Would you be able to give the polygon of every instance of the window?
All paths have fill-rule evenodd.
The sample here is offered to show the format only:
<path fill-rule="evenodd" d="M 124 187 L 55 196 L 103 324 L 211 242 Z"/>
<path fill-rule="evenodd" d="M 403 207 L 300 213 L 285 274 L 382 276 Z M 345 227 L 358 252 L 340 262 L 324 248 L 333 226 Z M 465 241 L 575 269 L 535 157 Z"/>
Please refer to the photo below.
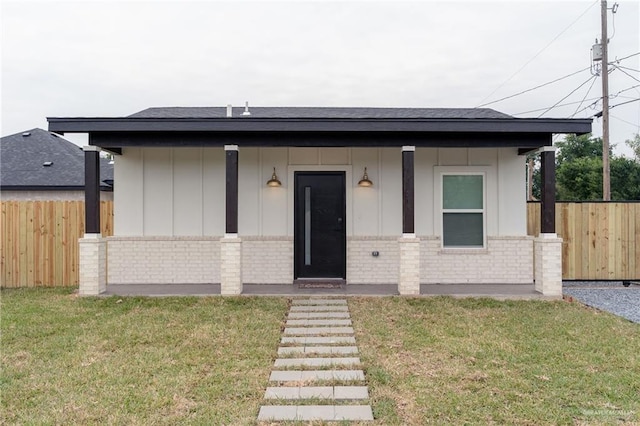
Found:
<path fill-rule="evenodd" d="M 480 248 L 484 247 L 485 224 L 484 173 L 444 173 L 442 177 L 442 229 L 443 247 Z"/>

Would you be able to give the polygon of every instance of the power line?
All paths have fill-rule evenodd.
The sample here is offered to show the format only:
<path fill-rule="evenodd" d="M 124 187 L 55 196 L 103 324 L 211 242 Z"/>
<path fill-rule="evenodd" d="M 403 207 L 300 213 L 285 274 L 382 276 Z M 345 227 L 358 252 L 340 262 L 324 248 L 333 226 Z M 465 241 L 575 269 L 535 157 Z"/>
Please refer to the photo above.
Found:
<path fill-rule="evenodd" d="M 580 73 L 591 68 L 589 67 L 567 75 L 543 84 L 525 90 L 512 95 L 501 98 L 497 100 L 482 104 L 477 106 L 478 108 L 500 102 L 504 100 L 512 98 L 529 92 L 545 86 L 549 85 L 567 78 Z M 608 63 L 608 65 L 614 65 L 618 62 L 626 59 L 640 55 L 640 52 L 638 52 L 615 60 Z M 536 112 L 540 110 L 536 110 L 534 111 L 528 111 L 531 112 Z M 524 114 L 523 112 L 518 114 Z M 517 113 L 513 115 L 518 115 Z M 616 66 L 619 67 L 619 65 Z"/>
<path fill-rule="evenodd" d="M 613 64 L 620 61 L 633 57 L 640 55 L 640 52 L 637 52 L 635 53 L 622 58 L 617 58 L 613 61 L 612 61 L 607 64 Z"/>
<path fill-rule="evenodd" d="M 640 72 L 640 70 L 635 69 L 631 68 L 618 65 L 615 67 L 619 68 L 635 72 Z"/>
<path fill-rule="evenodd" d="M 547 112 L 554 108 L 559 104 L 570 96 L 578 90 L 583 86 L 592 80 L 596 78 L 596 76 L 590 76 L 590 78 L 584 82 L 575 89 L 572 91 L 567 95 L 561 99 L 538 116 L 538 118 L 542 117 Z"/>
<path fill-rule="evenodd" d="M 640 122 L 638 123 L 633 123 L 631 122 L 618 117 L 610 114 L 610 117 L 614 118 L 622 122 L 626 123 L 635 127 L 640 128 Z"/>
<path fill-rule="evenodd" d="M 636 98 L 631 100 L 614 105 L 609 107 L 609 109 L 612 109 L 616 107 L 635 102 L 640 101 L 640 98 Z M 601 117 L 603 113 L 602 111 L 599 112 L 593 115 L 593 117 Z"/>
<path fill-rule="evenodd" d="M 574 112 L 570 117 L 571 118 L 573 118 L 578 112 L 578 111 L 593 87 L 596 81 L 596 79 L 594 78 L 590 86 L 582 100 Z"/>
<path fill-rule="evenodd" d="M 615 107 L 631 103 L 640 101 L 640 98 L 635 98 L 637 99 L 634 99 L 624 102 L 611 106 L 610 105 L 610 109 L 615 108 Z"/>
<path fill-rule="evenodd" d="M 494 101 L 482 104 L 477 106 L 477 108 L 489 105 L 500 102 L 504 100 L 512 98 L 537 89 L 554 83 L 562 80 L 585 71 L 591 69 L 588 67 L 572 73 L 549 82 L 530 88 L 509 96 L 504 97 Z"/>
<path fill-rule="evenodd" d="M 615 68 L 619 70 L 623 73 L 634 80 L 640 82 L 640 79 L 637 78 L 628 73 L 623 69 L 621 67 L 617 67 Z"/>
<path fill-rule="evenodd" d="M 623 98 L 636 99 L 623 96 L 619 96 L 624 92 L 638 88 L 640 84 L 638 84 L 625 89 L 623 89 L 614 94 L 609 96 L 610 100 L 619 97 Z M 584 100 L 591 101 L 595 100 L 598 101 L 602 97 L 593 97 L 595 98 L 584 99 L 581 101 L 577 101 L 556 105 L 556 107 L 561 107 L 566 106 L 573 105 L 586 101 Z M 547 109 L 550 107 L 543 107 L 545 108 L 540 108 L 532 110 L 516 113 L 510 114 L 515 116 L 520 115 L 542 111 Z M 598 102 L 594 102 L 581 110 L 578 113 L 596 105 Z"/>
<path fill-rule="evenodd" d="M 596 0 L 580 15 L 570 24 L 555 37 L 545 46 L 528 61 L 520 68 L 506 80 L 495 89 L 488 95 L 479 102 L 482 103 L 492 96 L 495 93 L 507 83 L 510 81 L 542 53 L 561 36 L 568 30 L 590 10 L 593 6 L 599 2 L 599 0 Z M 484 105 L 479 105 L 480 107 Z"/>
<path fill-rule="evenodd" d="M 597 105 L 598 101 L 602 98 L 596 98 L 599 100 L 597 100 L 594 102 L 593 102 L 587 106 L 583 108 L 575 113 L 573 114 L 576 115 L 588 109 L 593 108 Z"/>
<path fill-rule="evenodd" d="M 540 108 L 532 110 L 516 113 L 510 114 L 515 116 L 520 115 L 542 111 L 543 111 L 549 108 L 550 107 L 543 107 L 545 108 Z M 557 105 L 556 107 L 560 107 L 574 105 L 585 101 L 583 98 L 583 101 L 575 101 Z M 599 97 L 594 97 L 596 98 L 585 99 L 589 101 L 594 100 L 598 100 L 601 98 Z"/>

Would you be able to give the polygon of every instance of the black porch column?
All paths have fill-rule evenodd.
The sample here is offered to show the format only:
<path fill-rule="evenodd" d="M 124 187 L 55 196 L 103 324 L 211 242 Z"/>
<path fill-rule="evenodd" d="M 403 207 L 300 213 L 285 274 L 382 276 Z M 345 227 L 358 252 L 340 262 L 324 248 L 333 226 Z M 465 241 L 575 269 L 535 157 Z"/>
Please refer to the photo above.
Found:
<path fill-rule="evenodd" d="M 541 233 L 556 233 L 555 220 L 555 205 L 556 201 L 555 176 L 555 149 L 552 147 L 544 147 L 541 153 L 541 181 L 542 185 L 541 190 Z"/>
<path fill-rule="evenodd" d="M 100 217 L 100 171 L 99 148 L 94 146 L 83 146 L 85 157 L 85 233 L 90 234 L 101 234 Z"/>
<path fill-rule="evenodd" d="M 414 225 L 414 162 L 415 146 L 402 146 L 402 203 L 403 219 L 402 230 L 403 234 L 415 234 Z"/>
<path fill-rule="evenodd" d="M 238 145 L 225 145 L 226 169 L 226 217 L 225 234 L 238 234 Z"/>

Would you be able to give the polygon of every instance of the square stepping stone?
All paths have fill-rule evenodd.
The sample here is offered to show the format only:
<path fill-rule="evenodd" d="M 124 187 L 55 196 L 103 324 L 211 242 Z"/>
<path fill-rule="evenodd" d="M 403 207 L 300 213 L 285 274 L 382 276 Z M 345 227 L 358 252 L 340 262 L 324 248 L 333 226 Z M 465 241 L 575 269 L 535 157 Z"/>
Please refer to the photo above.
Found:
<path fill-rule="evenodd" d="M 300 387 L 268 387 L 265 393 L 264 399 L 333 399 L 334 393 L 333 387 L 329 386 L 304 387 L 298 386 Z"/>
<path fill-rule="evenodd" d="M 322 366 L 345 365 L 360 365 L 360 359 L 356 357 L 341 357 L 339 358 L 292 358 L 276 359 L 274 363 L 274 367 L 294 367 L 298 366 L 318 367 Z"/>
<path fill-rule="evenodd" d="M 311 405 L 308 406 L 299 406 L 296 415 L 296 419 L 304 421 L 317 420 L 331 420 L 335 419 L 335 406 Z"/>
<path fill-rule="evenodd" d="M 343 420 L 354 421 L 363 421 L 374 420 L 371 407 L 368 405 L 361 405 L 357 406 L 353 405 L 343 405 L 339 406 L 335 406 L 334 411 L 334 420 L 337 421 Z"/>
<path fill-rule="evenodd" d="M 316 380 L 365 380 L 364 372 L 361 370 L 306 370 L 301 372 L 301 381 Z"/>
<path fill-rule="evenodd" d="M 359 381 L 364 381 L 365 379 L 364 372 L 361 370 L 332 370 L 333 380 L 354 381 L 358 380 Z M 301 378 L 304 378 L 304 371 Z"/>
<path fill-rule="evenodd" d="M 298 382 L 302 381 L 302 375 L 303 371 L 295 370 L 297 371 L 272 371 L 270 375 L 269 381 L 282 382 Z"/>
<path fill-rule="evenodd" d="M 284 335 L 308 335 L 321 336 L 331 334 L 354 334 L 354 331 L 352 327 L 288 327 L 284 329 Z"/>
<path fill-rule="evenodd" d="M 351 319 L 290 319 L 286 321 L 286 326 L 348 326 L 352 325 Z"/>
<path fill-rule="evenodd" d="M 305 351 L 305 346 L 296 346 L 294 347 L 282 347 L 278 348 L 277 354 L 280 355 L 299 354 L 303 354 Z"/>
<path fill-rule="evenodd" d="M 300 399 L 332 399 L 334 396 L 334 392 L 333 387 L 329 386 L 319 386 L 315 387 L 311 386 L 312 387 L 299 387 L 300 393 L 299 392 Z"/>
<path fill-rule="evenodd" d="M 292 305 L 347 305 L 346 299 L 318 299 L 313 298 L 309 299 L 292 299 Z"/>
<path fill-rule="evenodd" d="M 345 400 L 365 399 L 369 398 L 367 386 L 334 386 L 334 398 L 338 400 L 347 399 Z"/>
<path fill-rule="evenodd" d="M 289 312 L 288 317 L 290 319 L 308 319 L 329 318 L 346 319 L 350 318 L 349 312 Z"/>
<path fill-rule="evenodd" d="M 296 420 L 298 406 L 277 405 L 275 406 L 261 406 L 258 416 L 258 421 L 275 421 L 292 420 Z"/>
<path fill-rule="evenodd" d="M 299 387 L 268 387 L 265 392 L 264 399 L 299 399 Z"/>

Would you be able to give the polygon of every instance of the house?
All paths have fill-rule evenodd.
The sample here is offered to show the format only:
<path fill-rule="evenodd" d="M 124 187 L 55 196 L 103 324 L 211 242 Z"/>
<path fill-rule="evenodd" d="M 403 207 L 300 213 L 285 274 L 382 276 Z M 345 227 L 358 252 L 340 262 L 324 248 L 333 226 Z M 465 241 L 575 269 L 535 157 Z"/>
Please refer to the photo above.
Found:
<path fill-rule="evenodd" d="M 37 128 L 0 138 L 0 195 L 3 200 L 83 200 L 85 195 L 84 174 L 85 174 L 83 149 L 56 134 Z M 102 158 L 100 168 L 101 172 L 100 183 L 101 199 L 110 201 L 113 197 L 113 166 L 108 159 Z"/>
<path fill-rule="evenodd" d="M 245 283 L 292 283 L 302 280 L 344 280 L 347 285 L 396 283 L 400 294 L 418 294 L 423 283 L 506 283 L 529 284 L 544 295 L 561 295 L 561 241 L 555 233 L 555 176 L 552 134 L 590 132 L 590 119 L 520 119 L 489 109 L 362 108 L 227 108 L 151 108 L 123 118 L 48 118 L 50 132 L 88 132 L 90 145 L 85 148 L 87 176 L 98 176 L 98 150 L 115 153 L 115 177 L 120 183 L 115 190 L 114 237 L 102 238 L 99 233 L 99 209 L 87 209 L 87 234 L 81 241 L 80 294 L 99 294 L 110 284 L 169 283 L 221 283 L 221 294 L 241 294 Z M 525 153 L 539 152 L 542 159 L 542 233 L 534 238 L 526 235 Z M 96 177 L 87 188 L 87 199 L 96 200 Z"/>

